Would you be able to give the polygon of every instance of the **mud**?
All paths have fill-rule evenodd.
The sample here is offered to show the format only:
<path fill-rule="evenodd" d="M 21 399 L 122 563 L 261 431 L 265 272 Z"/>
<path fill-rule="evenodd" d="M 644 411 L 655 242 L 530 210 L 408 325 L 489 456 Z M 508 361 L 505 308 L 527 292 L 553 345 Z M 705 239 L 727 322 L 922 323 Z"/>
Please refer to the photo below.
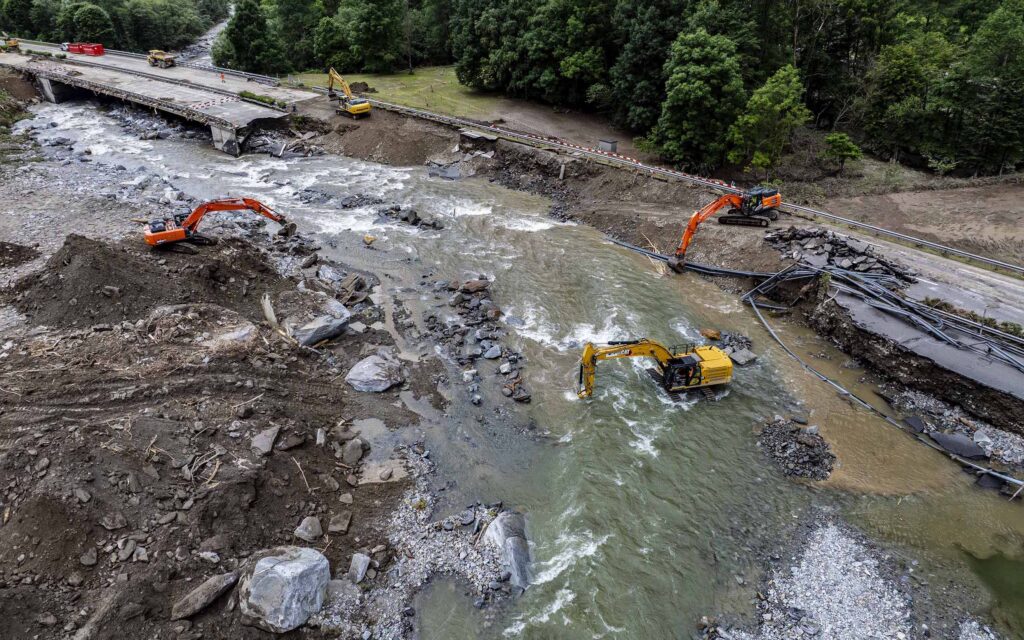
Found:
<path fill-rule="evenodd" d="M 4 269 L 18 266 L 34 259 L 40 255 L 38 249 L 18 244 L 0 241 L 0 269 Z"/>
<path fill-rule="evenodd" d="M 154 253 L 136 240 L 110 244 L 72 234 L 61 249 L 52 256 L 41 271 L 19 282 L 10 298 L 16 308 L 36 324 L 58 327 L 78 327 L 137 320 L 159 305 L 195 303 L 215 303 L 248 316 L 257 316 L 259 309 L 259 293 L 268 291 L 276 294 L 295 286 L 279 276 L 267 259 L 243 241 L 225 242 L 216 252 L 202 252 L 196 256 L 164 251 Z"/>
<path fill-rule="evenodd" d="M 170 606 L 203 578 L 240 567 L 257 550 L 293 542 L 292 531 L 303 517 L 352 512 L 352 524 L 346 534 L 331 534 L 318 544 L 333 566 L 345 571 L 352 553 L 388 544 L 388 519 L 411 485 L 409 480 L 363 482 L 359 468 L 341 463 L 332 446 L 317 446 L 318 431 L 324 430 L 326 445 L 350 432 L 336 427 L 371 414 L 395 429 L 418 422 L 418 416 L 402 408 L 398 388 L 380 395 L 359 394 L 346 386 L 340 376 L 366 351 L 390 346 L 390 335 L 375 331 L 344 335 L 322 351 L 303 350 L 264 323 L 256 300 L 269 293 L 281 315 L 321 305 L 321 295 L 296 290 L 296 282 L 276 272 L 257 243 L 236 240 L 205 248 L 199 255 L 170 254 L 71 236 L 41 272 L 15 284 L 17 300 L 32 320 L 53 326 L 9 333 L 0 356 L 0 481 L 4 523 L 0 530 L 0 602 L 18 612 L 0 620 L 0 637 L 63 637 L 79 632 L 90 638 L 214 637 L 263 638 L 263 632 L 241 626 L 229 594 L 189 621 L 169 622 Z M 429 402 L 442 403 L 433 386 L 437 363 L 407 364 L 408 389 Z M 254 435 L 273 426 L 280 429 L 274 450 L 264 458 L 249 448 Z M 364 303 L 355 309 L 357 318 L 376 312 Z M 305 637 L 333 637 L 330 633 L 306 630 Z M 104 286 L 118 290 L 108 298 Z"/>

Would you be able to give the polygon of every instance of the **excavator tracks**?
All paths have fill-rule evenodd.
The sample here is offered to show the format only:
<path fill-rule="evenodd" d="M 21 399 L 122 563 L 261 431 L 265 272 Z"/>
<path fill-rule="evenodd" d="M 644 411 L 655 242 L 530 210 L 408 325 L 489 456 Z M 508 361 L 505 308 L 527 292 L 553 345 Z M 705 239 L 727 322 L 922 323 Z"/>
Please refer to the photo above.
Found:
<path fill-rule="evenodd" d="M 768 217 L 764 216 L 726 215 L 718 218 L 718 222 L 724 225 L 741 226 L 768 227 L 771 221 Z"/>

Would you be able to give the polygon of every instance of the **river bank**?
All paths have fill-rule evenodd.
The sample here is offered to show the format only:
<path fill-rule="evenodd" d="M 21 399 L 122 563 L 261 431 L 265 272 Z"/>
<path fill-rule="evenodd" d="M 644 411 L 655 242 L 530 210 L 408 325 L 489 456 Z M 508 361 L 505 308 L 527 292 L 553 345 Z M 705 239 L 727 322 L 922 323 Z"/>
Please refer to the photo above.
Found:
<path fill-rule="evenodd" d="M 476 506 L 471 517 L 443 518 L 436 512 L 437 490 L 449 483 L 436 475 L 423 440 L 414 435 L 424 416 L 446 411 L 447 374 L 437 358 L 406 358 L 394 335 L 401 330 L 382 301 L 379 276 L 330 259 L 306 230 L 284 237 L 276 226 L 248 213 L 219 214 L 204 223 L 203 232 L 220 241 L 194 255 L 152 251 L 141 241 L 139 222 L 198 204 L 198 198 L 177 186 L 173 175 L 93 161 L 104 154 L 103 137 L 91 138 L 84 149 L 61 135 L 39 142 L 35 123 L 27 122 L 5 150 L 0 183 L 5 209 L 0 228 L 4 240 L 0 436 L 3 520 L 0 530 L 0 609 L 4 610 L 3 637 L 148 638 L 156 635 L 258 637 L 264 622 L 246 612 L 246 599 L 230 585 L 245 583 L 256 558 L 281 545 L 313 546 L 330 566 L 329 605 L 310 627 L 313 638 L 372 632 L 377 637 L 404 637 L 411 633 L 413 599 L 423 582 L 441 574 L 456 577 L 474 591 L 482 606 L 510 594 L 502 537 L 486 543 L 480 535 L 502 511 L 500 504 Z M 112 113 L 135 138 L 191 141 L 196 131 L 131 111 Z M 206 579 L 221 580 L 228 590 L 192 592 Z M 355 374 L 378 367 L 369 388 Z"/>
<path fill-rule="evenodd" d="M 226 158 L 197 140 L 173 134 L 148 140 L 94 105 L 43 106 L 32 152 L 42 157 L 3 189 L 25 214 L 0 219 L 25 244 L 42 227 L 40 253 L 59 251 L 70 224 L 104 242 L 119 228 L 130 241 L 138 227 L 130 219 L 155 215 L 186 201 L 244 192 L 279 207 L 320 245 L 318 261 L 375 276 L 376 288 L 366 303 L 375 317 L 357 321 L 395 350 L 402 365 L 425 372 L 440 344 L 445 366 L 426 379 L 410 370 L 409 391 L 390 391 L 351 422 L 372 443 L 364 464 L 376 463 L 375 455 L 404 457 L 412 468 L 426 455 L 439 471 L 422 476 L 433 499 L 429 530 L 410 530 L 433 550 L 450 548 L 459 567 L 458 539 L 476 535 L 460 524 L 469 504 L 479 514 L 501 501 L 527 512 L 533 560 L 531 587 L 508 605 L 473 607 L 483 591 L 513 591 L 499 574 L 495 587 L 466 575 L 449 600 L 440 587 L 421 588 L 410 616 L 374 597 L 372 608 L 400 625 L 383 627 L 383 638 L 418 632 L 421 637 L 638 636 L 670 628 L 689 634 L 703 614 L 726 612 L 746 619 L 745 628 L 755 628 L 757 613 L 750 604 L 780 538 L 804 544 L 790 523 L 812 521 L 809 504 L 838 509 L 872 536 L 900 521 L 916 542 L 926 530 L 907 507 L 923 503 L 922 512 L 968 504 L 993 522 L 993 537 L 963 528 L 956 541 L 988 558 L 994 548 L 1009 554 L 1017 526 L 1003 504 L 967 493 L 947 463 L 895 442 L 879 454 L 857 443 L 865 460 L 839 436 L 877 438 L 877 427 L 856 410 L 808 385 L 803 374 L 748 323 L 734 297 L 699 279 L 663 278 L 642 258 L 604 243 L 593 229 L 550 219 L 551 200 L 505 189 L 486 179 L 447 181 L 420 169 L 382 167 L 334 156 Z M 570 389 L 580 341 L 669 334 L 679 340 L 696 340 L 703 325 L 749 334 L 760 357 L 717 402 L 669 403 L 654 392 L 642 368 L 607 367 L 593 402 L 579 403 Z M 804 485 L 785 479 L 758 448 L 750 426 L 775 414 L 800 412 L 839 446 L 838 466 L 824 484 Z M 941 615 L 950 629 L 988 606 L 985 591 L 933 540 L 911 550 L 931 572 L 963 583 Z M 485 319 L 491 305 L 472 301 L 481 288 L 501 314 L 498 359 L 479 358 L 471 368 L 455 359 L 494 348 L 492 336 L 441 330 Z M 299 495 L 306 490 L 291 455 L 306 467 L 305 448 L 319 452 L 314 442 L 268 457 Z M 504 393 L 512 371 L 524 376 L 533 400 L 518 404 Z M 362 420 L 390 410 L 404 412 L 398 429 Z M 362 334 L 341 338 L 345 358 L 363 357 Z M 292 535 L 303 518 L 269 518 L 280 536 Z M 211 218 L 210 230 L 234 233 L 241 218 Z M 420 563 L 430 552 L 406 559 L 412 576 L 437 569 Z M 334 545 L 325 551 L 334 570 L 347 572 L 351 562 L 333 557 Z M 51 186 L 49 153 L 66 172 Z M 416 505 L 424 489 L 408 487 L 402 503 Z M 15 269 L 38 269 L 48 258 L 43 255 Z M 390 540 L 394 562 L 403 562 L 402 545 Z M 409 210 L 441 227 L 409 222 Z M 403 523 L 420 511 L 390 510 Z M 158 176 L 135 191 L 136 174 Z M 812 334 L 790 330 L 820 352 Z M 898 500 L 903 504 L 898 518 L 883 513 Z M 94 208 L 104 224 L 83 224 Z M 318 265 L 311 265 L 302 280 L 314 281 Z M 629 575 L 630 598 L 618 588 Z M 352 591 L 335 591 L 342 604 Z M 167 615 L 154 605 L 148 616 Z M 749 475 L 738 483 L 736 468 Z"/>

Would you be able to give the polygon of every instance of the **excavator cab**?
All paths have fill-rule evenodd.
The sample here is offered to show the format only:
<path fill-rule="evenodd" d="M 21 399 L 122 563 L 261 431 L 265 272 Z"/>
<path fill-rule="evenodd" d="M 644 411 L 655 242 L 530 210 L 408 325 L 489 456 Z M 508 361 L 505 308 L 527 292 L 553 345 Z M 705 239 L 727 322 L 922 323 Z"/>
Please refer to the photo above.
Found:
<path fill-rule="evenodd" d="M 742 199 L 740 210 L 741 215 L 752 216 L 758 216 L 763 215 L 774 221 L 778 219 L 778 213 L 777 208 L 781 203 L 781 198 L 778 189 L 765 187 L 756 187 L 745 193 Z M 730 211 L 730 215 L 734 212 Z"/>

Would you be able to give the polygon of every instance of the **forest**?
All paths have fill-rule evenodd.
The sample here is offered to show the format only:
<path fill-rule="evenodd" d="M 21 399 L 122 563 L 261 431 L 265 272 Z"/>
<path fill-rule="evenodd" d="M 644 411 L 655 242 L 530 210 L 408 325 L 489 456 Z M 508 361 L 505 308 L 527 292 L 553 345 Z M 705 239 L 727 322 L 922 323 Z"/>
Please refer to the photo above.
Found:
<path fill-rule="evenodd" d="M 238 0 L 232 19 L 213 49 L 215 63 L 243 70 L 275 74 L 308 70 L 388 73 L 424 65 L 455 64 L 459 81 L 472 88 L 606 115 L 668 161 L 692 171 L 711 171 L 728 164 L 771 176 L 797 128 L 810 127 L 824 133 L 828 157 L 838 170 L 864 152 L 945 174 L 998 174 L 1018 168 L 1024 160 L 1024 0 L 521 0 Z M 96 0 L 102 4 L 56 0 L 3 0 L 3 20 L 15 32 L 102 40 L 105 34 L 125 47 L 161 46 L 223 13 L 222 0 L 198 0 L 194 10 L 166 0 Z"/>
<path fill-rule="evenodd" d="M 218 44 L 215 60 L 252 71 L 277 72 L 334 67 L 343 72 L 390 72 L 425 64 L 455 63 L 460 82 L 474 88 L 608 115 L 667 160 L 694 171 L 711 171 L 727 163 L 771 175 L 796 128 L 807 126 L 826 132 L 827 155 L 838 169 L 865 150 L 881 158 L 903 161 L 938 173 L 993 174 L 1015 169 L 1024 159 L 1024 0 L 452 0 L 240 0 L 233 23 Z"/>
<path fill-rule="evenodd" d="M 56 42 L 73 41 L 99 42 L 110 48 L 137 51 L 143 51 L 156 48 L 171 50 L 188 45 L 214 25 L 228 16 L 231 0 L 1 0 L 0 5 L 0 28 L 15 36 Z"/>

